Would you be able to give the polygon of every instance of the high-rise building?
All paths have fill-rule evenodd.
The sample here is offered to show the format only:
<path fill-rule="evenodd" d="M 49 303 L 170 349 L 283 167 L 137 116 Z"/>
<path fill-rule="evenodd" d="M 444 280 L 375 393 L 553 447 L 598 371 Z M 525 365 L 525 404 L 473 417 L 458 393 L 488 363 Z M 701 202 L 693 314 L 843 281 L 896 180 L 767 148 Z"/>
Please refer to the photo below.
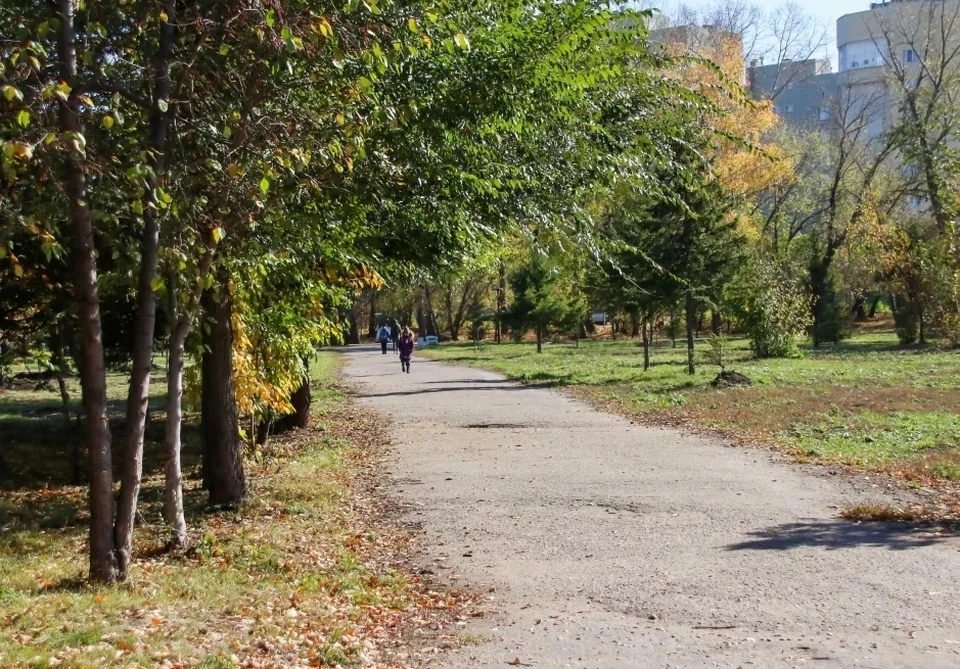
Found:
<path fill-rule="evenodd" d="M 867 138 L 879 137 L 895 123 L 904 89 L 916 85 L 922 58 L 927 65 L 927 74 L 936 73 L 937 69 L 956 69 L 960 75 L 960 53 L 951 59 L 950 54 L 960 47 L 960 0 L 890 0 L 883 2 L 872 2 L 866 10 L 842 16 L 837 21 L 837 71 L 833 73 L 828 62 L 823 60 L 790 61 L 768 65 L 751 63 L 746 74 L 751 94 L 758 99 L 772 99 L 780 115 L 789 124 L 801 126 L 830 122 L 832 115 L 841 114 L 847 119 L 862 118 L 867 126 Z"/>
<path fill-rule="evenodd" d="M 827 107 L 836 92 L 837 78 L 827 59 L 809 59 L 801 61 L 789 61 L 768 65 L 760 65 L 754 60 L 747 69 L 747 85 L 752 96 L 756 99 L 768 99 L 772 101 L 778 114 L 788 123 L 799 126 L 814 126 L 826 119 Z"/>

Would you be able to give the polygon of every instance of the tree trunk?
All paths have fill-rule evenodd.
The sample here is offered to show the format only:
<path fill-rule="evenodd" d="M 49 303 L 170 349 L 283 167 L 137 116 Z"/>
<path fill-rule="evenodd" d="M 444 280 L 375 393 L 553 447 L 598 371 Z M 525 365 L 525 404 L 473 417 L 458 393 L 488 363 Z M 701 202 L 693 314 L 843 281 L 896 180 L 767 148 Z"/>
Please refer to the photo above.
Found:
<path fill-rule="evenodd" d="M 854 299 L 854 303 L 852 307 L 852 312 L 856 321 L 861 323 L 867 319 L 867 314 L 865 306 L 866 298 L 857 294 Z"/>
<path fill-rule="evenodd" d="M 164 518 L 172 528 L 170 541 L 171 547 L 182 548 L 186 543 L 186 526 L 183 503 L 181 457 L 182 407 L 184 367 L 184 345 L 190 322 L 188 318 L 177 318 L 175 309 L 171 309 L 171 322 L 177 324 L 172 328 L 169 343 L 165 437 L 165 456 Z"/>
<path fill-rule="evenodd" d="M 416 314 L 417 326 L 418 332 L 420 336 L 425 336 L 427 327 L 426 326 L 426 322 L 425 313 L 422 306 L 417 308 Z"/>
<path fill-rule="evenodd" d="M 716 309 L 712 309 L 711 312 L 712 317 L 711 322 L 711 330 L 712 334 L 717 335 L 721 335 L 722 321 L 722 317 L 720 312 Z"/>
<path fill-rule="evenodd" d="M 694 335 L 696 324 L 696 305 L 692 293 L 688 291 L 686 297 L 686 327 L 687 349 L 687 368 L 688 374 L 693 375 L 696 373 L 695 365 L 694 346 Z"/>
<path fill-rule="evenodd" d="M 303 429 L 308 428 L 310 424 L 311 406 L 312 401 L 311 390 L 311 380 L 308 374 L 304 379 L 298 389 L 292 394 L 291 403 L 294 409 L 293 424 L 296 428 Z"/>
<path fill-rule="evenodd" d="M 919 344 L 926 344 L 925 331 L 925 324 L 923 303 L 922 300 L 918 300 L 918 304 L 917 311 L 918 309 L 919 331 Z"/>
<path fill-rule="evenodd" d="M 542 331 L 541 327 L 537 324 L 536 331 L 536 340 L 537 352 L 538 354 L 542 353 Z"/>
<path fill-rule="evenodd" d="M 141 484 L 144 440 L 147 419 L 156 312 L 156 296 L 153 285 L 158 263 L 159 237 L 159 204 L 157 196 L 158 177 L 162 172 L 164 153 L 166 149 L 169 118 L 167 112 L 161 105 L 166 105 L 170 96 L 170 61 L 173 55 L 177 0 L 164 0 L 162 9 L 167 18 L 162 18 L 156 57 L 153 66 L 153 106 L 150 113 L 149 155 L 153 170 L 146 180 L 146 196 L 148 201 L 143 211 L 144 225 L 140 245 L 140 263 L 137 292 L 137 314 L 134 330 L 132 369 L 126 407 L 126 415 L 117 516 L 114 532 L 118 553 L 119 579 L 126 580 L 130 562 L 137 502 Z"/>
<path fill-rule="evenodd" d="M 875 318 L 877 309 L 881 299 L 881 295 L 876 295 L 871 302 L 871 304 L 867 314 L 867 318 L 871 319 Z"/>
<path fill-rule="evenodd" d="M 349 344 L 357 345 L 361 343 L 358 319 L 355 309 L 351 309 L 348 316 L 350 325 L 349 340 Z"/>
<path fill-rule="evenodd" d="M 644 361 L 644 372 L 650 369 L 650 337 L 648 334 L 648 323 L 649 319 L 648 319 L 641 323 L 642 340 Z"/>
<path fill-rule="evenodd" d="M 79 356 L 79 365 L 89 458 L 90 491 L 89 495 L 90 525 L 90 577 L 95 582 L 109 583 L 117 580 L 117 557 L 113 534 L 113 481 L 111 439 L 107 409 L 107 399 L 94 230 L 87 202 L 87 185 L 78 147 L 67 153 L 64 166 L 64 184 L 73 231 L 74 295 L 76 302 L 82 344 Z M 73 5 L 73 0 L 57 0 L 57 11 L 59 23 L 57 50 L 61 80 L 72 89 L 66 101 L 60 103 L 60 129 L 65 133 L 82 133 L 78 112 L 80 107 L 76 78 L 77 69 Z"/>
<path fill-rule="evenodd" d="M 635 338 L 640 335 L 640 330 L 643 325 L 642 319 L 637 311 L 630 312 L 631 330 L 631 338 Z"/>
<path fill-rule="evenodd" d="M 505 310 L 506 282 L 505 264 L 502 260 L 498 260 L 498 279 L 497 300 L 497 316 L 495 328 L 495 339 L 497 344 L 501 343 L 501 339 L 503 332 L 503 328 L 502 321 Z"/>
<path fill-rule="evenodd" d="M 210 505 L 233 505 L 243 502 L 246 496 L 246 488 L 233 374 L 232 345 L 232 306 L 228 277 L 221 271 L 219 296 L 210 291 L 205 292 L 202 300 L 204 310 L 212 322 L 204 335 L 205 348 L 202 359 L 201 435 L 206 463 L 206 471 Z"/>
<path fill-rule="evenodd" d="M 375 338 L 377 326 L 376 319 L 376 292 L 372 292 L 370 300 L 370 311 L 368 325 L 368 337 Z"/>
<path fill-rule="evenodd" d="M 70 396 L 66 381 L 66 358 L 64 354 L 64 333 L 62 323 L 58 322 L 51 343 L 51 349 L 53 353 L 53 361 L 61 402 L 61 409 L 67 434 L 70 435 L 71 447 L 71 482 L 75 485 L 79 485 L 83 482 L 82 450 L 82 441 L 77 435 L 73 434 L 70 428 L 71 421 Z"/>

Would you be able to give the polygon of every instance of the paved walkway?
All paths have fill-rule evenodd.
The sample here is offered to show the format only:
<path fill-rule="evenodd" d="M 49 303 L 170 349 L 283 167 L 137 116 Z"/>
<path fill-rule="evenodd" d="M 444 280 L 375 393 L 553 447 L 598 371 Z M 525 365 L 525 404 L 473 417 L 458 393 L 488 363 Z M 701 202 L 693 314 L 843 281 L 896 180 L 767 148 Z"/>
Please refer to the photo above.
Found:
<path fill-rule="evenodd" d="M 399 495 L 410 504 L 409 518 L 422 527 L 436 552 L 423 560 L 475 587 L 492 586 L 496 613 L 461 628 L 465 647 L 441 661 L 453 669 L 501 668 L 515 660 L 544 669 L 576 668 L 597 669 L 689 667 L 952 668 L 960 666 L 960 539 L 893 527 L 847 523 L 834 519 L 835 507 L 862 499 L 844 480 L 813 476 L 759 451 L 726 447 L 721 443 L 672 431 L 639 427 L 550 390 L 525 388 L 490 373 L 414 359 L 411 375 L 401 374 L 398 358 L 369 348 L 349 350 L 347 377 L 361 388 L 361 401 L 395 417 L 395 452 L 390 461 Z"/>

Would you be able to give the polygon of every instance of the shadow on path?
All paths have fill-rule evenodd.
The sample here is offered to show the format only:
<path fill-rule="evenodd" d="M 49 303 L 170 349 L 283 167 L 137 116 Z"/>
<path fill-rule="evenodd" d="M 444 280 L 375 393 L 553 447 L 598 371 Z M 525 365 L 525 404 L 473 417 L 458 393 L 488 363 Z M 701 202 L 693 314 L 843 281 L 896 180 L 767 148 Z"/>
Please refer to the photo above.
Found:
<path fill-rule="evenodd" d="M 955 532 L 939 525 L 924 525 L 897 523 L 856 523 L 840 520 L 828 521 L 793 523 L 784 524 L 750 533 L 753 539 L 727 546 L 726 550 L 735 551 L 749 550 L 782 551 L 805 547 L 823 548 L 829 550 L 867 546 L 899 551 L 920 548 L 937 544 L 955 536 Z"/>
<path fill-rule="evenodd" d="M 474 392 L 505 391 L 510 392 L 518 392 L 542 389 L 542 386 L 537 387 L 519 386 L 496 386 L 478 387 L 470 385 L 458 385 L 438 388 L 419 389 L 404 391 L 398 391 L 378 393 L 361 393 L 363 397 L 376 398 L 442 393 L 465 391 Z"/>

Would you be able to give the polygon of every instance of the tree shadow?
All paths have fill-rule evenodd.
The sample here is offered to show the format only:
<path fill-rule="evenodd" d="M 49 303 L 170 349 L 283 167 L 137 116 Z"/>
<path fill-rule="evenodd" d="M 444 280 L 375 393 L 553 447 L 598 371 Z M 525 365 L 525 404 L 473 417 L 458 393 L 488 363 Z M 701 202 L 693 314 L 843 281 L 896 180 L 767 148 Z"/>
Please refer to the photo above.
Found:
<path fill-rule="evenodd" d="M 489 379 L 463 378 L 461 379 L 426 381 L 425 383 L 429 385 L 447 385 L 453 383 L 478 384 L 505 385 L 514 385 L 519 382 L 504 378 L 502 379 Z"/>
<path fill-rule="evenodd" d="M 726 550 L 733 551 L 753 550 L 758 551 L 785 551 L 798 548 L 811 547 L 832 550 L 861 547 L 872 547 L 898 551 L 922 548 L 957 539 L 960 535 L 960 527 L 951 524 L 915 523 L 853 522 L 837 520 L 789 523 L 749 533 L 751 539 L 726 546 Z"/>
<path fill-rule="evenodd" d="M 357 394 L 364 398 L 377 398 L 407 396 L 414 396 L 428 394 L 469 391 L 478 392 L 500 391 L 513 392 L 520 392 L 538 390 L 548 387 L 552 387 L 552 384 L 538 384 L 529 386 L 521 385 L 479 386 L 459 385 L 446 387 L 385 392 L 379 393 L 369 393 L 361 392 Z"/>

